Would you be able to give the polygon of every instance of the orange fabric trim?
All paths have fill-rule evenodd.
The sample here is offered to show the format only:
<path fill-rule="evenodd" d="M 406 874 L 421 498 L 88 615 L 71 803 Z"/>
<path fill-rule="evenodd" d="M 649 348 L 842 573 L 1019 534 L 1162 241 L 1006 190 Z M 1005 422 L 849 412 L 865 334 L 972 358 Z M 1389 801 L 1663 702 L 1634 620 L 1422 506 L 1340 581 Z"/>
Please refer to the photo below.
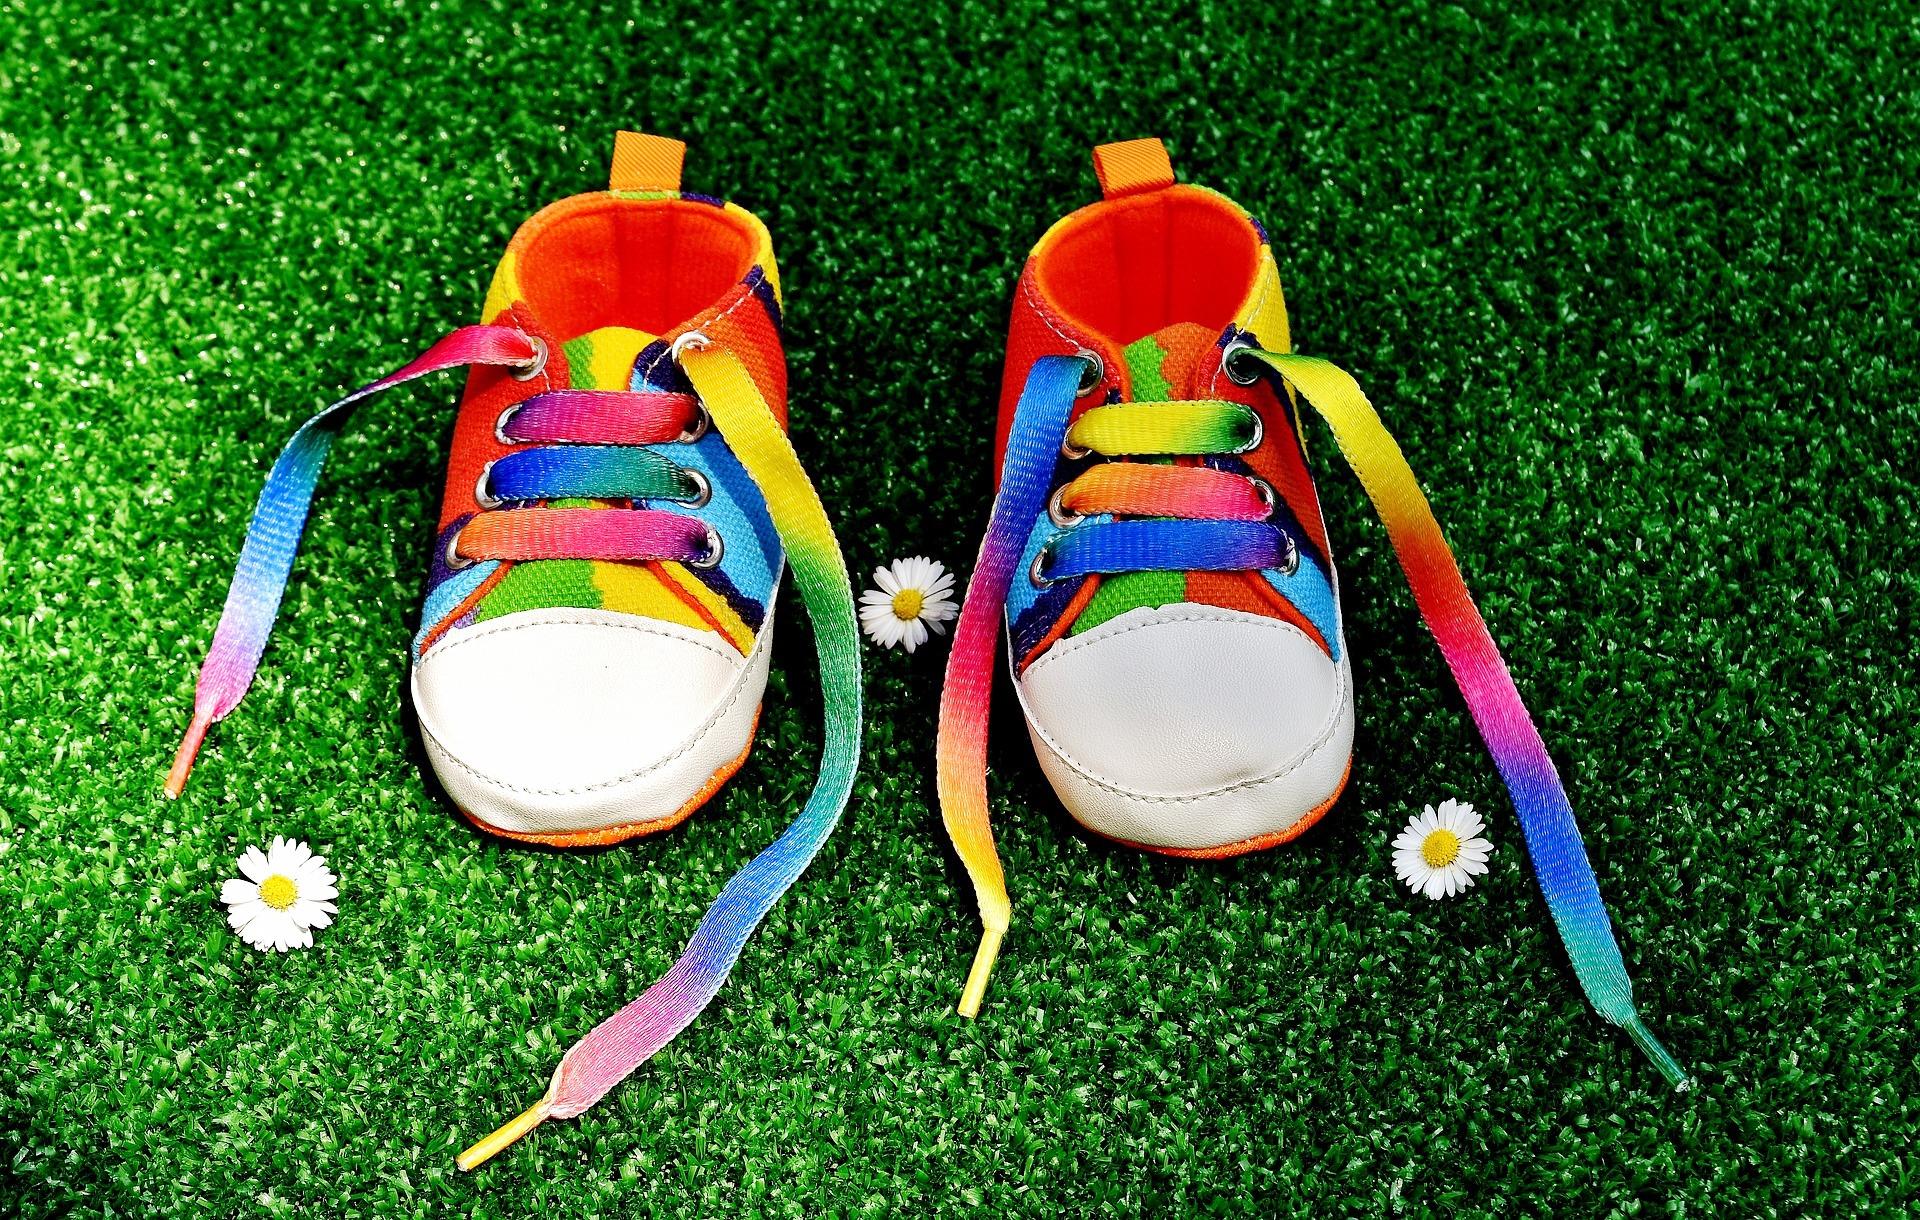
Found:
<path fill-rule="evenodd" d="M 1226 859 L 1275 847 L 1299 837 L 1324 817 L 1343 794 L 1351 773 L 1352 761 L 1350 756 L 1342 777 L 1332 795 L 1286 829 L 1214 847 L 1191 849 L 1147 845 L 1102 835 L 1088 827 L 1090 833 L 1120 845 L 1175 858 L 1202 860 Z"/>
<path fill-rule="evenodd" d="M 622 130 L 616 133 L 608 189 L 616 191 L 661 191 L 676 192 L 680 191 L 686 145 L 677 139 Z"/>
<path fill-rule="evenodd" d="M 711 627 L 714 632 L 744 654 L 746 650 L 729 632 L 726 626 L 689 590 L 682 586 L 672 573 L 657 561 L 648 561 L 647 566 L 666 588 Z"/>
<path fill-rule="evenodd" d="M 609 846 L 635 838 L 648 836 L 677 827 L 716 793 L 741 767 L 751 751 L 761 709 L 756 707 L 753 726 L 746 746 L 737 757 L 717 770 L 694 796 L 673 813 L 658 819 L 628 822 L 583 831 L 542 833 L 510 831 L 495 827 L 464 808 L 459 811 L 474 825 L 487 833 L 512 840 L 556 848 Z"/>
<path fill-rule="evenodd" d="M 1090 574 L 1084 578 L 1080 587 L 1044 637 L 1022 658 L 1020 664 L 1022 670 L 1029 665 L 1044 651 L 1066 635 L 1098 590 L 1101 579 L 1100 574 Z"/>
<path fill-rule="evenodd" d="M 1092 157 L 1104 197 L 1109 200 L 1172 186 L 1175 180 L 1169 155 L 1162 141 L 1156 137 L 1100 145 L 1093 150 Z"/>

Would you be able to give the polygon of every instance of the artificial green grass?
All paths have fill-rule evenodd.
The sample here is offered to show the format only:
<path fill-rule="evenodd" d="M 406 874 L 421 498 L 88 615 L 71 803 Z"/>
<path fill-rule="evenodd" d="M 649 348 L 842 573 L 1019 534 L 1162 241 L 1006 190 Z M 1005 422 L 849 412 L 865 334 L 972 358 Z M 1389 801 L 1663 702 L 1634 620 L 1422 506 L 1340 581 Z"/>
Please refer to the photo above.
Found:
<path fill-rule="evenodd" d="M 0 569 L 0 1212 L 47 1216 L 1143 1213 L 1700 1215 L 1895 1214 L 1914 1202 L 1920 1105 L 1914 1062 L 1916 476 L 1920 439 L 1920 136 L 1912 17 L 1797 6 L 1394 6 L 610 5 L 561 13 L 495 3 L 134 8 L 0 0 Z M 794 433 L 857 569 L 915 552 L 967 569 L 986 515 L 994 399 L 1010 285 L 1032 240 L 1095 190 L 1085 151 L 1097 140 L 1163 134 L 1184 178 L 1226 190 L 1270 225 L 1302 348 L 1353 369 L 1402 438 L 1569 784 L 1646 1013 L 1700 1083 L 1678 1096 L 1582 1003 L 1524 863 L 1510 810 L 1360 494 L 1316 435 L 1361 699 L 1353 784 L 1326 825 L 1287 849 L 1219 865 L 1170 863 L 1092 841 L 1058 811 L 1002 690 L 991 789 L 1019 920 L 978 1023 L 951 1014 L 977 924 L 932 804 L 932 730 L 945 649 L 868 656 L 866 762 L 847 821 L 697 1025 L 584 1119 L 549 1125 L 473 1177 L 453 1153 L 538 1094 L 564 1046 L 666 967 L 716 888 L 798 808 L 819 743 L 811 641 L 790 593 L 758 750 L 722 796 L 675 834 L 608 851 L 556 854 L 489 840 L 465 826 L 431 786 L 400 706 L 456 381 L 401 391 L 362 413 L 332 465 L 261 677 L 176 804 L 158 794 L 261 474 L 299 419 L 476 315 L 490 268 L 516 223 L 547 201 L 599 186 L 618 125 L 687 137 L 689 183 L 759 211 L 775 233 L 788 291 Z M 215 895 L 239 849 L 280 833 L 308 838 L 342 874 L 341 919 L 308 954 L 263 958 L 227 933 Z M 1387 842 L 1412 809 L 1451 794 L 1490 813 L 1494 871 L 1463 899 L 1429 905 L 1393 882 Z"/>

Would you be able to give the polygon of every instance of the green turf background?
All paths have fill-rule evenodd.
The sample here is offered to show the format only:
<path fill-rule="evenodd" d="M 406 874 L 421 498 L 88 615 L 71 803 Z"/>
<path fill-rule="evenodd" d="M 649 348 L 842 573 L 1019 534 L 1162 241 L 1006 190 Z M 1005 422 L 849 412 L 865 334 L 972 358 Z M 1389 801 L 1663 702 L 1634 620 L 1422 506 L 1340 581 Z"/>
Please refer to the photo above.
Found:
<path fill-rule="evenodd" d="M 1557 5 L 1523 18 L 1494 3 L 1251 5 L 611 5 L 549 14 L 522 3 L 124 7 L 0 0 L 0 1212 L 53 1216 L 1101 1213 L 1748 1215 L 1895 1213 L 1916 1193 L 1916 558 L 1920 28 L 1900 6 Z M 158 794 L 260 477 L 298 420 L 475 316 L 493 262 L 518 221 L 548 200 L 599 186 L 616 125 L 688 138 L 688 183 L 759 211 L 774 231 L 788 289 L 794 432 L 856 569 L 915 552 L 967 569 L 987 510 L 992 414 L 1010 286 L 1046 224 L 1093 197 L 1092 142 L 1161 133 L 1182 175 L 1240 199 L 1272 229 L 1300 346 L 1354 370 L 1401 437 L 1568 780 L 1646 1012 L 1701 1084 L 1680 1097 L 1583 1006 L 1524 864 L 1510 810 L 1361 496 L 1317 437 L 1361 694 L 1355 781 L 1328 824 L 1289 849 L 1221 865 L 1172 864 L 1093 842 L 1059 812 L 1003 697 L 992 791 L 1020 921 L 978 1024 L 951 1015 L 977 925 L 931 803 L 932 729 L 945 651 L 868 655 L 866 765 L 843 830 L 763 929 L 722 998 L 679 1042 L 582 1120 L 551 1124 L 476 1177 L 454 1171 L 453 1152 L 536 1095 L 565 1045 L 666 967 L 715 889 L 803 798 L 819 741 L 811 643 L 792 595 L 757 753 L 721 798 L 676 834 L 606 852 L 557 855 L 479 838 L 431 791 L 400 706 L 455 382 L 404 389 L 363 414 L 337 452 L 259 680 L 176 805 Z M 341 918 L 309 954 L 266 959 L 227 933 L 215 894 L 237 851 L 279 832 L 309 839 L 342 875 Z M 1395 887 L 1388 840 L 1419 804 L 1457 795 L 1491 814 L 1494 870 L 1466 898 L 1432 905 Z"/>

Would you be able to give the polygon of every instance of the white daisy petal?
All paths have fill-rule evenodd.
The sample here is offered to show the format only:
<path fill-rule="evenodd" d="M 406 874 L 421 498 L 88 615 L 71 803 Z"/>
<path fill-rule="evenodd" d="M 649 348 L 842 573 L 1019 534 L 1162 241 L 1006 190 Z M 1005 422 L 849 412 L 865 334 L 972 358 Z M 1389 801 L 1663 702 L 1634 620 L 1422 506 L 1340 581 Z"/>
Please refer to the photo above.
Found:
<path fill-rule="evenodd" d="M 1429 900 L 1438 900 L 1442 895 L 1445 888 L 1445 877 L 1443 872 L 1439 870 L 1433 870 L 1426 879 L 1422 890 Z"/>
<path fill-rule="evenodd" d="M 256 847 L 249 847 L 236 861 L 237 868 L 245 878 L 256 883 L 262 882 L 270 873 L 265 855 Z"/>
<path fill-rule="evenodd" d="M 221 903 L 230 907 L 243 903 L 252 902 L 258 898 L 258 887 L 255 883 L 240 879 L 229 879 L 223 883 L 220 898 Z"/>

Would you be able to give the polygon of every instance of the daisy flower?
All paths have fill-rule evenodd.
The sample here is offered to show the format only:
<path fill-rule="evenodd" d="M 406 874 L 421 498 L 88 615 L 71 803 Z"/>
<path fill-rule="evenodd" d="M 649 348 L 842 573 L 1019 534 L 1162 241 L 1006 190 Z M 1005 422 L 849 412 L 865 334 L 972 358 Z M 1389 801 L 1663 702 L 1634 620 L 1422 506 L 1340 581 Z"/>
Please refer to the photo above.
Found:
<path fill-rule="evenodd" d="M 1437 810 L 1429 804 L 1421 814 L 1411 819 L 1405 829 L 1393 842 L 1395 871 L 1411 890 L 1424 893 L 1430 899 L 1451 896 L 1474 885 L 1474 877 L 1488 872 L 1487 861 L 1492 849 L 1490 842 L 1480 834 L 1486 827 L 1471 805 L 1450 799 L 1443 801 Z"/>
<path fill-rule="evenodd" d="M 918 556 L 899 560 L 873 571 L 874 588 L 861 593 L 859 614 L 865 634 L 885 648 L 904 645 L 909 654 L 928 639 L 930 630 L 944 634 L 946 622 L 958 616 L 958 608 L 951 595 L 954 585 L 953 577 L 936 561 Z"/>
<path fill-rule="evenodd" d="M 251 845 L 236 861 L 241 877 L 224 882 L 220 900 L 229 907 L 228 921 L 235 932 L 258 950 L 285 952 L 293 948 L 310 948 L 313 942 L 311 929 L 329 927 L 336 911 L 337 882 L 324 857 L 315 855 L 305 843 L 276 836 L 266 853 Z"/>

